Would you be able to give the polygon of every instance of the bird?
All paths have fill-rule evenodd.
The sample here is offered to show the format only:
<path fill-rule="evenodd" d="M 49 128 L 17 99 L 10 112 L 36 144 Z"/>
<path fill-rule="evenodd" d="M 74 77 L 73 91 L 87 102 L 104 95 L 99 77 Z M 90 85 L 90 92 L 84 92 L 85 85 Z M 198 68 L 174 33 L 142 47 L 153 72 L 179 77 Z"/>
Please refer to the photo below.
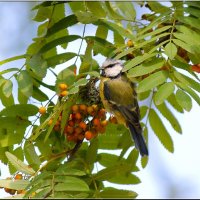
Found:
<path fill-rule="evenodd" d="M 100 68 L 101 72 L 100 75 L 100 79 L 99 92 L 102 103 L 106 111 L 115 116 L 119 124 L 123 124 L 129 129 L 136 148 L 139 150 L 141 156 L 148 156 L 148 150 L 144 138 L 142 134 L 142 128 L 140 122 L 140 111 L 137 99 L 137 95 L 135 89 L 135 84 L 129 80 L 125 72 L 122 72 L 124 65 L 121 60 L 116 60 L 111 58 L 107 58 L 104 62 Z"/>

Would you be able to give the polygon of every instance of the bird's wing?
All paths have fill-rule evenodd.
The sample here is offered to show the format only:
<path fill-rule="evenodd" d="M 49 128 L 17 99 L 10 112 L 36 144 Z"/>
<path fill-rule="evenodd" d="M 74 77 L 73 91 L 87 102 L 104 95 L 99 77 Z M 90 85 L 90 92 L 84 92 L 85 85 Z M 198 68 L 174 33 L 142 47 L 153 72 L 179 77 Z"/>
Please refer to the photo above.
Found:
<path fill-rule="evenodd" d="M 105 82 L 104 85 L 104 95 L 107 101 L 116 109 L 121 113 L 126 120 L 131 122 L 132 123 L 138 124 L 139 122 L 140 115 L 139 108 L 136 95 L 134 89 L 130 83 L 130 82 L 123 79 L 117 79 L 111 80 L 113 79 L 110 80 Z"/>

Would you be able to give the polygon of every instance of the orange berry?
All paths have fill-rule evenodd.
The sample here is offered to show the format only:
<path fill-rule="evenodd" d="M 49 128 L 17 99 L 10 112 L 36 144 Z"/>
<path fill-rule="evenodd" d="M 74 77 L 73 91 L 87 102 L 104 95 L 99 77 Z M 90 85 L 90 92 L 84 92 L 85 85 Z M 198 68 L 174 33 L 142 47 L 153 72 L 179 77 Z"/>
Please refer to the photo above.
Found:
<path fill-rule="evenodd" d="M 107 120 L 103 120 L 102 122 L 101 120 L 101 124 L 103 127 L 107 126 L 108 122 Z"/>
<path fill-rule="evenodd" d="M 104 108 L 103 108 L 99 110 L 98 113 L 98 117 L 102 119 L 106 119 L 106 112 Z"/>
<path fill-rule="evenodd" d="M 62 118 L 61 114 L 58 119 L 59 122 L 61 122 Z"/>
<path fill-rule="evenodd" d="M 46 113 L 46 108 L 42 106 L 42 107 L 39 108 L 39 113 L 42 115 Z"/>
<path fill-rule="evenodd" d="M 67 140 L 70 141 L 74 141 L 75 139 L 74 135 L 67 135 Z"/>
<path fill-rule="evenodd" d="M 74 122 L 73 120 L 69 120 L 68 123 L 69 126 L 73 127 L 75 123 Z"/>
<path fill-rule="evenodd" d="M 76 127 L 74 130 L 75 134 L 77 134 L 77 135 L 81 133 L 82 133 L 83 129 L 79 127 Z"/>
<path fill-rule="evenodd" d="M 109 121 L 114 124 L 115 124 L 119 123 L 117 122 L 117 118 L 113 116 L 111 117 L 110 117 Z"/>
<path fill-rule="evenodd" d="M 11 196 L 12 194 L 13 196 L 16 192 L 16 190 L 12 189 L 10 191 Z"/>
<path fill-rule="evenodd" d="M 127 43 L 128 48 L 129 47 L 133 47 L 134 45 L 133 41 L 132 40 L 128 40 Z"/>
<path fill-rule="evenodd" d="M 75 119 L 79 120 L 82 119 L 82 115 L 80 113 L 76 113 L 75 115 Z"/>
<path fill-rule="evenodd" d="M 59 85 L 59 89 L 63 91 L 67 89 L 68 86 L 64 83 L 60 83 Z"/>
<path fill-rule="evenodd" d="M 84 130 L 86 130 L 87 126 L 88 125 L 84 122 L 82 121 L 78 124 L 80 125 L 78 126 Z"/>
<path fill-rule="evenodd" d="M 50 119 L 48 123 L 49 126 L 52 124 L 53 120 L 54 119 Z"/>
<path fill-rule="evenodd" d="M 91 131 L 86 131 L 85 134 L 85 138 L 88 140 L 92 139 L 93 135 Z"/>
<path fill-rule="evenodd" d="M 22 174 L 16 174 L 14 178 L 16 180 L 21 180 L 22 178 Z"/>
<path fill-rule="evenodd" d="M 17 190 L 17 194 L 25 194 L 27 192 L 24 190 Z"/>
<path fill-rule="evenodd" d="M 67 134 L 72 134 L 74 130 L 74 128 L 68 125 L 69 126 L 65 126 L 64 132 Z"/>
<path fill-rule="evenodd" d="M 197 65 L 192 65 L 191 67 L 192 71 L 199 73 L 200 73 L 200 64 L 195 64 Z"/>
<path fill-rule="evenodd" d="M 53 129 L 54 129 L 54 131 L 58 132 L 60 130 L 60 126 L 59 125 L 55 125 Z"/>
<path fill-rule="evenodd" d="M 80 107 L 76 104 L 72 106 L 71 109 L 74 113 L 78 112 L 79 108 Z"/>
<path fill-rule="evenodd" d="M 86 113 L 87 111 L 87 106 L 84 104 L 82 104 L 79 106 L 80 112 Z"/>
<path fill-rule="evenodd" d="M 95 114 L 94 109 L 92 106 L 88 106 L 87 108 L 87 112 L 88 114 L 93 116 Z"/>
<path fill-rule="evenodd" d="M 100 124 L 100 120 L 98 118 L 94 118 L 93 121 L 93 125 L 95 126 L 99 126 Z"/>
<path fill-rule="evenodd" d="M 85 136 L 83 134 L 79 134 L 78 136 L 78 140 L 83 140 Z"/>
<path fill-rule="evenodd" d="M 8 193 L 10 193 L 11 189 L 9 188 L 4 188 L 4 191 Z"/>
<path fill-rule="evenodd" d="M 95 110 L 93 111 L 98 111 L 99 107 L 98 109 L 98 105 L 94 104 L 93 103 L 92 108 Z"/>
<path fill-rule="evenodd" d="M 69 95 L 67 94 L 69 93 L 65 90 L 61 92 L 60 95 L 62 97 Z"/>

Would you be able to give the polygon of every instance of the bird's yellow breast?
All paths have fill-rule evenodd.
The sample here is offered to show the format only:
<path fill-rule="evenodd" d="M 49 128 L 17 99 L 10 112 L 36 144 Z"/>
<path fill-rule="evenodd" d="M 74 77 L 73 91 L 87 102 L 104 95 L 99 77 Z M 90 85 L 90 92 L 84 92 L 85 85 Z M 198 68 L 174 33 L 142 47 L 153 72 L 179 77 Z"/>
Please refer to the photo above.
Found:
<path fill-rule="evenodd" d="M 104 92 L 104 84 L 105 82 L 110 80 L 109 78 L 101 77 L 100 86 L 99 88 L 100 96 L 101 99 L 105 109 L 106 109 L 106 111 L 112 114 L 116 117 L 119 124 L 123 124 L 126 125 L 126 122 L 124 118 L 119 111 L 113 109 L 112 103 L 111 105 L 108 101 L 108 100 L 105 99 Z"/>

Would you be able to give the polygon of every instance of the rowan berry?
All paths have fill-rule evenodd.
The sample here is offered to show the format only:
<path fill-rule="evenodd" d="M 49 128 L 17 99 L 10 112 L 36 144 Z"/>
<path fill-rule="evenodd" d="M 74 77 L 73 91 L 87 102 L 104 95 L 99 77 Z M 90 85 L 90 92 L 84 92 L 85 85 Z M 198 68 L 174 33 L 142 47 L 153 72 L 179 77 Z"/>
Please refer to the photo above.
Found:
<path fill-rule="evenodd" d="M 65 91 L 67 88 L 68 87 L 67 84 L 63 83 L 60 83 L 59 85 L 59 89 L 63 91 Z"/>
<path fill-rule="evenodd" d="M 42 106 L 42 107 L 39 108 L 39 113 L 42 115 L 46 113 L 46 108 Z"/>
<path fill-rule="evenodd" d="M 91 131 L 86 131 L 85 134 L 85 138 L 88 140 L 92 139 L 93 135 Z"/>

